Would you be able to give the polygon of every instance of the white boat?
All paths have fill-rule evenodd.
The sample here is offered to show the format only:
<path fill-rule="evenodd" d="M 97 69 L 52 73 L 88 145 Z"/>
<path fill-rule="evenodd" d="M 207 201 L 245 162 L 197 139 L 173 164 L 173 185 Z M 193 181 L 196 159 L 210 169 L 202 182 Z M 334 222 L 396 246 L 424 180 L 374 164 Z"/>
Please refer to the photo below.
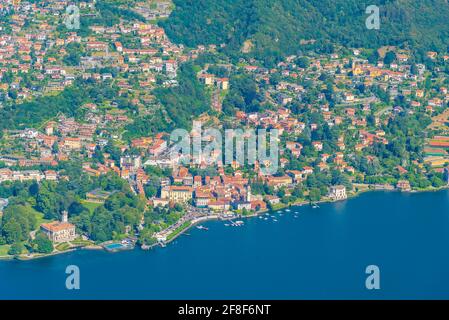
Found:
<path fill-rule="evenodd" d="M 284 210 L 287 212 L 288 212 L 292 211 L 289 209 Z"/>
<path fill-rule="evenodd" d="M 196 227 L 198 228 L 196 229 L 205 230 L 205 231 L 210 230 L 208 228 L 201 225 Z"/>
<path fill-rule="evenodd" d="M 275 222 L 279 221 L 277 219 L 273 219 L 274 223 Z"/>

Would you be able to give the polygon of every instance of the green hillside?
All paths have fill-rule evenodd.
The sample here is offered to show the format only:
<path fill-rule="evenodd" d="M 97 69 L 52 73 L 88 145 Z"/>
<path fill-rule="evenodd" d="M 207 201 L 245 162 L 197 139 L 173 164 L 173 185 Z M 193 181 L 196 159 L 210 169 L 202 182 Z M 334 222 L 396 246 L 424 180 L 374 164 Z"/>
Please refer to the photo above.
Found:
<path fill-rule="evenodd" d="M 227 51 L 231 54 L 241 51 L 243 43 L 249 39 L 250 55 L 269 61 L 277 57 L 296 53 L 302 49 L 301 40 L 316 40 L 315 49 L 327 51 L 331 50 L 329 43 L 355 47 L 375 48 L 386 45 L 408 45 L 421 53 L 426 50 L 446 51 L 449 44 L 449 26 L 447 22 L 449 15 L 449 3 L 445 0 L 385 0 L 375 1 L 351 0 L 174 0 L 176 7 L 169 19 L 161 23 L 172 40 L 190 46 L 202 44 L 227 44 Z M 380 7 L 381 25 L 380 30 L 368 30 L 365 25 L 365 21 L 368 16 L 365 11 L 367 6 L 375 4 Z"/>

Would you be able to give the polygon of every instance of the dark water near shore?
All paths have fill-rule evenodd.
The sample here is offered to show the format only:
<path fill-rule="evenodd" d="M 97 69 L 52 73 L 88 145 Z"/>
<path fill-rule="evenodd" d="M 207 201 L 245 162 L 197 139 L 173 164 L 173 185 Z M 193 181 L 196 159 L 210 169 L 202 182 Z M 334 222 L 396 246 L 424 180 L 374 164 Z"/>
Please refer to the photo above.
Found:
<path fill-rule="evenodd" d="M 379 192 L 364 194 L 354 200 L 322 205 L 317 210 L 307 206 L 292 208 L 290 213 L 276 214 L 278 222 L 256 218 L 246 220 L 243 227 L 226 227 L 223 222 L 208 222 L 209 231 L 192 229 L 165 248 L 158 248 L 149 252 L 137 250 L 113 254 L 100 251 L 81 251 L 30 261 L 0 261 L 0 299 L 26 298 L 47 299 L 238 299 L 391 299 L 411 299 L 422 298 L 449 299 L 449 191 L 431 193 L 407 194 Z M 69 291 L 65 287 L 65 268 L 69 265 L 78 265 L 81 275 L 81 289 Z M 380 290 L 366 290 L 365 285 L 365 267 L 373 264 L 380 267 Z"/>

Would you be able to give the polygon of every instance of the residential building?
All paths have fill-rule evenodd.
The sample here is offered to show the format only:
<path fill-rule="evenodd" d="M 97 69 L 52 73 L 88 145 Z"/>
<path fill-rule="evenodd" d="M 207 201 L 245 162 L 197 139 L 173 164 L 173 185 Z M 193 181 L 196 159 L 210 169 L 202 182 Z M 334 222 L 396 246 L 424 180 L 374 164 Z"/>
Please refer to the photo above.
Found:
<path fill-rule="evenodd" d="M 331 186 L 330 189 L 329 197 L 333 199 L 334 200 L 342 200 L 347 199 L 346 188 L 345 186 L 341 185 L 334 185 L 336 186 Z"/>

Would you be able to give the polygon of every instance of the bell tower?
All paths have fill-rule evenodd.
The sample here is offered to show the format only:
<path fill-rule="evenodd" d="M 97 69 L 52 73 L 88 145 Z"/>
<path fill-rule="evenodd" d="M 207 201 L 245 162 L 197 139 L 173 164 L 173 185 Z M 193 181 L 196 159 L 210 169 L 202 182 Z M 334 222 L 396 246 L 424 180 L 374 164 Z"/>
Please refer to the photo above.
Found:
<path fill-rule="evenodd" d="M 68 213 L 65 209 L 63 212 L 62 210 L 62 214 L 61 221 L 63 223 L 67 223 L 68 221 Z"/>

